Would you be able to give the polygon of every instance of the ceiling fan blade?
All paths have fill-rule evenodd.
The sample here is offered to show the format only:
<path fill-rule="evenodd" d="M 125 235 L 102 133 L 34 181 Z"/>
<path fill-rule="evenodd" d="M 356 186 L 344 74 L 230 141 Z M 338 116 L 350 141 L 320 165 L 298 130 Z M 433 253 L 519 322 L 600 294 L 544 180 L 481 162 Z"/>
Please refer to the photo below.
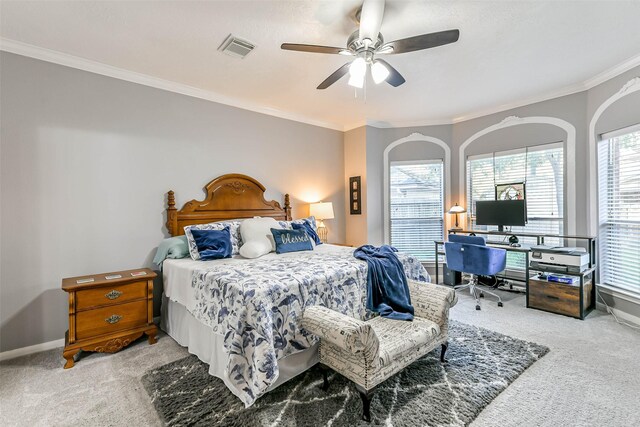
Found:
<path fill-rule="evenodd" d="M 304 44 L 283 43 L 281 46 L 281 49 L 286 50 L 306 52 L 314 53 L 331 54 L 340 54 L 340 53 L 344 54 L 349 51 L 343 48 L 325 46 Z"/>
<path fill-rule="evenodd" d="M 379 53 L 397 54 L 432 48 L 456 42 L 459 38 L 459 29 L 450 30 L 416 36 L 394 41 L 385 44 L 378 49 Z"/>
<path fill-rule="evenodd" d="M 376 61 L 381 63 L 389 70 L 389 75 L 386 80 L 389 84 L 395 87 L 402 85 L 406 81 L 402 75 L 393 67 L 387 62 L 381 59 L 377 58 Z"/>
<path fill-rule="evenodd" d="M 323 81 L 316 89 L 325 89 L 327 88 L 336 82 L 346 74 L 348 73 L 351 62 L 345 64 L 339 68 Z"/>
<path fill-rule="evenodd" d="M 384 12 L 385 2 L 384 0 L 364 0 L 360 16 L 359 39 L 361 41 L 368 39 L 374 42 L 378 39 L 378 34 L 379 34 Z"/>

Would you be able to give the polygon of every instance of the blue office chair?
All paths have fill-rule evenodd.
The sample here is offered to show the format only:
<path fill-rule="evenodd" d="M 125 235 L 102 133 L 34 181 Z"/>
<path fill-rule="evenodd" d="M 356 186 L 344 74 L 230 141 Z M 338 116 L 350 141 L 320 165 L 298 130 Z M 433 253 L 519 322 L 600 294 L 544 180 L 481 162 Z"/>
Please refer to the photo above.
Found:
<path fill-rule="evenodd" d="M 481 310 L 479 298 L 485 296 L 482 294 L 486 293 L 497 298 L 499 307 L 503 306 L 501 299 L 497 294 L 479 289 L 477 275 L 494 275 L 504 270 L 506 266 L 506 250 L 486 246 L 484 237 L 450 234 L 445 245 L 446 264 L 449 269 L 472 274 L 470 282 L 466 284 L 453 287 L 457 290 L 469 288 L 476 301 L 476 310 Z"/>

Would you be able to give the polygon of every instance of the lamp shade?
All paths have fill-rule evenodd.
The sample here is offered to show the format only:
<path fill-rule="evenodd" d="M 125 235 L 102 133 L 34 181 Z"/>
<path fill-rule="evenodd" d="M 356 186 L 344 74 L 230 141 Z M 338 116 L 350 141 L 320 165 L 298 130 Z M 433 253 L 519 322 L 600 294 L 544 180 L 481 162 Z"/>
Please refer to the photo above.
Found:
<path fill-rule="evenodd" d="M 464 207 L 460 206 L 456 203 L 453 207 L 452 206 L 448 212 L 450 214 L 455 214 L 462 213 L 466 212 L 466 209 Z"/>
<path fill-rule="evenodd" d="M 310 215 L 322 220 L 327 219 L 334 219 L 334 212 L 332 202 L 319 202 L 310 204 Z"/>

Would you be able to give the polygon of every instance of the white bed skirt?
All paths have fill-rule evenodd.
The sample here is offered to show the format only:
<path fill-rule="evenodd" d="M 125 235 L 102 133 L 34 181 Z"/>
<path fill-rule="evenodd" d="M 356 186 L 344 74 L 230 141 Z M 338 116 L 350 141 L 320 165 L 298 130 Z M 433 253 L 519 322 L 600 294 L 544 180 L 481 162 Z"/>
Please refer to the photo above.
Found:
<path fill-rule="evenodd" d="M 210 327 L 200 322 L 181 304 L 171 300 L 163 294 L 161 318 L 161 328 L 179 344 L 188 349 L 189 353 L 196 355 L 200 360 L 209 365 L 209 373 L 223 380 L 229 389 L 238 397 L 238 393 L 226 374 L 226 370 L 228 358 L 224 350 L 224 337 L 212 331 Z M 279 375 L 276 381 L 269 387 L 269 391 L 310 368 L 318 362 L 318 348 L 317 344 L 310 348 L 288 356 L 278 360 Z"/>

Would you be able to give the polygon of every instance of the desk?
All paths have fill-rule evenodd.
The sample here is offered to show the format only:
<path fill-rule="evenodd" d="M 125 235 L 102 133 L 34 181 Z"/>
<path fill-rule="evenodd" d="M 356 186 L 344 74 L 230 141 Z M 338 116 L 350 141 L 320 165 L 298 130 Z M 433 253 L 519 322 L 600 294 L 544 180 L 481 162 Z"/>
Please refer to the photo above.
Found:
<path fill-rule="evenodd" d="M 596 253 L 597 238 L 592 236 L 581 236 L 504 232 L 481 230 L 449 230 L 449 233 L 478 234 L 490 236 L 501 236 L 503 239 L 508 236 L 515 235 L 521 237 L 535 237 L 538 245 L 544 245 L 545 237 L 576 240 L 587 240 L 588 250 L 590 256 L 588 269 L 580 273 L 561 273 L 566 275 L 579 277 L 579 284 L 573 287 L 552 282 L 544 283 L 530 275 L 530 256 L 531 246 L 524 244 L 518 247 L 511 246 L 507 243 L 487 241 L 487 246 L 502 248 L 510 252 L 524 253 L 526 261 L 524 281 L 519 277 L 510 276 L 505 274 L 495 276 L 499 277 L 524 282 L 526 291 L 526 308 L 533 308 L 571 316 L 583 320 L 595 307 L 596 303 L 595 299 L 596 295 L 595 289 Z M 440 255 L 445 255 L 443 248 L 445 241 L 434 241 L 436 254 L 435 281 L 439 283 L 439 271 Z M 545 269 L 535 269 L 536 272 L 545 272 Z"/>

